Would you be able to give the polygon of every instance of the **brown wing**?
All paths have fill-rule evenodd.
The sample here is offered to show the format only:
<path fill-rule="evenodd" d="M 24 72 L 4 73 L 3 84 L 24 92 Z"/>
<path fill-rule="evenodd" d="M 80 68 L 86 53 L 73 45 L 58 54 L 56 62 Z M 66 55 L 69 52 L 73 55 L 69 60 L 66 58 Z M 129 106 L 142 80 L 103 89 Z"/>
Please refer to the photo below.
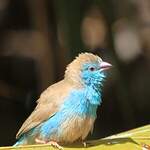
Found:
<path fill-rule="evenodd" d="M 33 128 L 34 127 L 38 125 L 42 122 L 46 120 L 50 117 L 54 115 L 57 112 L 61 105 L 64 101 L 65 98 L 68 94 L 71 88 L 71 87 L 68 83 L 63 80 L 51 86 L 44 91 L 41 95 L 37 102 L 37 105 L 35 109 L 23 124 L 19 131 L 18 132 L 16 136 L 16 138 L 19 138 L 23 133 L 27 132 Z"/>

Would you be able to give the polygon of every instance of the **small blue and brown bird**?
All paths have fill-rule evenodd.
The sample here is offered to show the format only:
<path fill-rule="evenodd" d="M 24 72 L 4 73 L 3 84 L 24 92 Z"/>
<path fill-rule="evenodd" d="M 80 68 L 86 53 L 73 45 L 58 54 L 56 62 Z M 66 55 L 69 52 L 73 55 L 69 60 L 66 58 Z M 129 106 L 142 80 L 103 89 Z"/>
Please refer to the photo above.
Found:
<path fill-rule="evenodd" d="M 78 140 L 84 140 L 87 136 L 89 132 L 93 130 L 94 122 L 96 118 L 96 112 L 98 107 L 101 103 L 101 91 L 103 81 L 106 77 L 105 70 L 110 68 L 112 64 L 105 62 L 98 56 L 91 53 L 81 53 L 78 57 L 69 64 L 66 69 L 64 79 L 52 85 L 45 90 L 37 101 L 37 105 L 35 109 L 23 124 L 16 136 L 18 140 L 14 146 L 24 145 L 31 144 L 49 144 L 58 148 L 61 149 L 60 144 L 72 143 Z"/>

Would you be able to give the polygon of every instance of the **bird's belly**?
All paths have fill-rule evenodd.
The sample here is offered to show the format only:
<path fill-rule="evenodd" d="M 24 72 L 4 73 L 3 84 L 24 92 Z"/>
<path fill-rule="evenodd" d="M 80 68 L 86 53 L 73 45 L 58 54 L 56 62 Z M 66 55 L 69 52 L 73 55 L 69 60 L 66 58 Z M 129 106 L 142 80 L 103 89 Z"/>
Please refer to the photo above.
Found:
<path fill-rule="evenodd" d="M 89 132 L 93 129 L 93 125 L 95 120 L 95 118 L 89 117 L 83 117 L 75 116 L 77 117 L 68 118 L 61 124 L 60 128 L 61 132 L 60 130 L 61 135 L 60 133 L 59 138 L 59 142 L 67 142 L 71 143 L 79 139 L 83 139 L 82 140 L 86 138 Z"/>

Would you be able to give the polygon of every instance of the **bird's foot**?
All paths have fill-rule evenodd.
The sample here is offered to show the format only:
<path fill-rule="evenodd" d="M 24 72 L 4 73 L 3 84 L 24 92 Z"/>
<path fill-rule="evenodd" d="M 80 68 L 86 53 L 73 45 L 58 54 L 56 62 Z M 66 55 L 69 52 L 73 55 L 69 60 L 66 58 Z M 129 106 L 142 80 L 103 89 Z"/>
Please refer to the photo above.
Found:
<path fill-rule="evenodd" d="M 54 141 L 50 141 L 45 144 L 48 144 L 60 150 L 63 150 L 63 147 L 58 144 L 58 143 Z"/>
<path fill-rule="evenodd" d="M 87 143 L 86 142 L 82 142 L 83 146 L 86 147 L 87 147 Z"/>
<path fill-rule="evenodd" d="M 63 146 L 62 148 L 57 142 L 53 141 L 45 142 L 47 141 L 41 140 L 36 138 L 35 141 L 36 143 L 41 144 L 47 144 L 51 146 L 60 150 L 63 150 Z"/>
<path fill-rule="evenodd" d="M 46 141 L 38 139 L 37 137 L 35 140 L 35 142 L 38 144 L 46 144 Z"/>

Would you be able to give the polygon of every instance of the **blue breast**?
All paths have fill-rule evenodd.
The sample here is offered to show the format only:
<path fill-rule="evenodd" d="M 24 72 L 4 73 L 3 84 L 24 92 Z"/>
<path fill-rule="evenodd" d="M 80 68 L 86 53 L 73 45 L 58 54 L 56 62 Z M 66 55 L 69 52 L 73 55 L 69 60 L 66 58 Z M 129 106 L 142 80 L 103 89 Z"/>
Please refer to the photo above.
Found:
<path fill-rule="evenodd" d="M 87 87 L 87 88 L 79 90 L 73 90 L 65 102 L 62 107 L 62 111 L 66 111 L 67 108 L 67 112 L 71 113 L 75 113 L 80 116 L 88 116 L 86 115 L 96 117 L 96 114 L 97 106 L 100 105 L 101 101 L 101 97 L 100 93 L 95 91 L 93 88 L 89 87 Z"/>
<path fill-rule="evenodd" d="M 96 91 L 92 88 L 88 87 L 89 88 L 77 90 L 72 90 L 72 91 L 68 97 L 66 99 L 64 103 L 60 109 L 56 114 L 40 125 L 40 134 L 41 134 L 43 138 L 49 138 L 51 135 L 59 138 L 59 134 L 60 135 L 62 131 L 60 127 L 62 123 L 66 120 L 66 118 L 77 116 L 83 117 L 87 117 L 85 116 L 96 118 L 96 111 L 99 104 L 100 106 L 101 101 L 101 97 L 100 93 Z"/>

